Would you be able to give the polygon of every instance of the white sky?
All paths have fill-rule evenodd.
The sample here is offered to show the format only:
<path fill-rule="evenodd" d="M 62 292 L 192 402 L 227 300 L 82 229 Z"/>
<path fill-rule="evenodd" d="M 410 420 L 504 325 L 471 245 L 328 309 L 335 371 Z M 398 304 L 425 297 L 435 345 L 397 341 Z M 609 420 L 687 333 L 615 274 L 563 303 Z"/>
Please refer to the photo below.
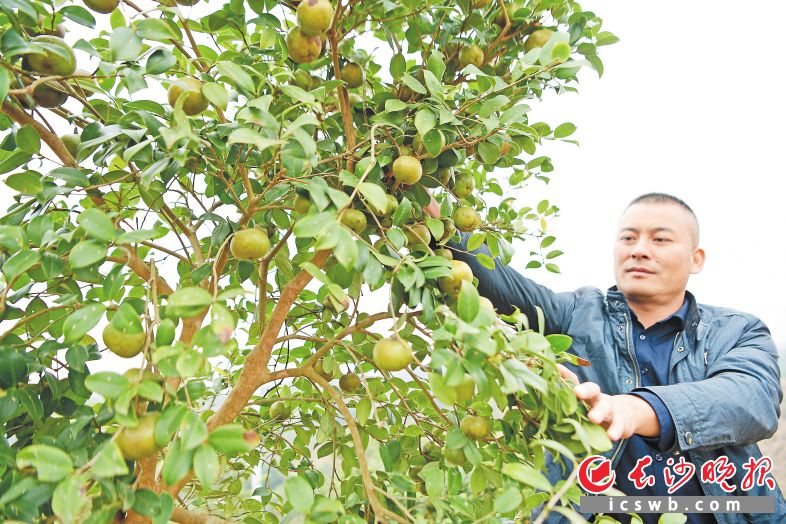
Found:
<path fill-rule="evenodd" d="M 704 271 L 688 284 L 701 302 L 732 307 L 759 315 L 770 327 L 776 340 L 786 347 L 786 279 L 782 273 L 786 251 L 780 232 L 786 224 L 786 209 L 781 203 L 780 181 L 786 173 L 779 150 L 785 137 L 780 125 L 786 121 L 786 109 L 780 88 L 786 79 L 777 50 L 782 46 L 778 21 L 786 18 L 786 2 L 771 0 L 758 1 L 755 14 L 741 11 L 738 2 L 720 0 L 582 1 L 583 8 L 594 11 L 605 20 L 604 27 L 622 38 L 620 43 L 600 49 L 606 72 L 600 80 L 591 69 L 581 72 L 580 94 L 550 95 L 542 103 L 532 101 L 531 121 L 543 120 L 554 126 L 568 120 L 579 126 L 572 138 L 580 141 L 581 147 L 560 143 L 546 143 L 538 153 L 552 155 L 555 170 L 548 188 L 536 184 L 522 195 L 521 205 L 532 205 L 547 197 L 561 208 L 561 217 L 551 224 L 558 239 L 554 246 L 566 253 L 557 259 L 563 274 L 555 275 L 542 270 L 524 273 L 558 291 L 592 284 L 603 289 L 613 284 L 611 253 L 617 217 L 629 199 L 648 191 L 668 191 L 686 200 L 695 210 L 702 226 L 702 244 L 708 255 Z M 0 208 L 5 211 L 11 200 L 10 191 L 0 192 Z M 528 249 L 519 246 L 522 253 L 512 264 L 523 268 Z"/>

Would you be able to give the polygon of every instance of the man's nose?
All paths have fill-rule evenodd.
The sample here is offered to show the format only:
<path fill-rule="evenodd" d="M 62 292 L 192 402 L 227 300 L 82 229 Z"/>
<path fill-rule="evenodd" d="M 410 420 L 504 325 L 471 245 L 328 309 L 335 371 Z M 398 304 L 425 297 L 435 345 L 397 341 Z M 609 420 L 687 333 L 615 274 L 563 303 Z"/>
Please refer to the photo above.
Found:
<path fill-rule="evenodd" d="M 650 258 L 649 245 L 646 239 L 639 239 L 632 248 L 630 254 L 630 258 Z"/>

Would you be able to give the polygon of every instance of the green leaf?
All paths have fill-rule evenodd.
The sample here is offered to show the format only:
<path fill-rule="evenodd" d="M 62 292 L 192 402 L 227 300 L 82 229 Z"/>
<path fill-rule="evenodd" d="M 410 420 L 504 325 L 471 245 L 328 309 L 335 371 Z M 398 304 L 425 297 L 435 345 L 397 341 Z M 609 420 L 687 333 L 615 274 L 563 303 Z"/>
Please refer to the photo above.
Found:
<path fill-rule="evenodd" d="M 309 514 L 314 503 L 314 490 L 307 480 L 300 476 L 289 476 L 285 482 L 284 487 L 287 499 L 297 511 L 305 514 Z"/>
<path fill-rule="evenodd" d="M 494 501 L 494 511 L 498 513 L 509 513 L 519 507 L 523 500 L 520 489 L 511 486 L 496 494 Z"/>
<path fill-rule="evenodd" d="M 15 190 L 23 194 L 34 195 L 42 191 L 43 187 L 40 174 L 33 171 L 26 171 L 19 173 L 14 173 L 8 176 L 5 180 L 6 185 Z"/>
<path fill-rule="evenodd" d="M 388 201 L 386 193 L 384 189 L 378 185 L 370 182 L 363 182 L 358 185 L 359 191 L 369 202 L 375 209 L 384 210 L 388 207 Z"/>
<path fill-rule="evenodd" d="M 162 475 L 166 484 L 171 486 L 187 475 L 192 466 L 192 461 L 195 450 L 188 450 L 184 449 L 181 439 L 176 439 L 165 456 L 164 463 L 162 469 Z"/>
<path fill-rule="evenodd" d="M 77 218 L 77 222 L 85 231 L 88 235 L 99 240 L 110 242 L 115 239 L 116 233 L 114 225 L 109 217 L 101 211 L 95 208 L 90 208 L 83 211 Z"/>
<path fill-rule="evenodd" d="M 128 379 L 124 376 L 117 373 L 107 371 L 103 371 L 90 375 L 85 378 L 84 384 L 87 389 L 109 399 L 118 397 L 128 389 L 129 385 Z"/>
<path fill-rule="evenodd" d="M 619 38 L 611 32 L 606 31 L 602 31 L 597 35 L 596 40 L 596 45 L 599 46 L 610 45 L 619 42 Z"/>
<path fill-rule="evenodd" d="M 202 85 L 202 91 L 206 98 L 214 105 L 224 110 L 227 108 L 229 100 L 228 94 L 225 88 L 220 84 L 213 82 L 208 82 Z"/>
<path fill-rule="evenodd" d="M 15 386 L 19 383 L 26 380 L 28 373 L 28 367 L 24 356 L 24 352 L 11 348 L 0 348 L 0 388 L 10 388 Z"/>
<path fill-rule="evenodd" d="M 91 29 L 95 27 L 96 21 L 92 14 L 88 10 L 83 7 L 74 5 L 70 5 L 60 8 L 59 11 L 63 16 L 63 17 L 72 20 L 77 23 Z"/>
<path fill-rule="evenodd" d="M 17 453 L 16 460 L 16 464 L 19 469 L 23 469 L 29 467 L 36 468 L 38 479 L 44 482 L 57 482 L 73 471 L 73 464 L 70 456 L 64 451 L 58 448 L 52 446 L 40 444 L 41 445 L 32 445 L 24 448 Z"/>
<path fill-rule="evenodd" d="M 427 151 L 431 156 L 436 157 L 441 151 L 445 144 L 445 140 L 443 134 L 437 129 L 432 129 L 423 136 L 423 143 Z"/>
<path fill-rule="evenodd" d="M 120 449 L 114 440 L 109 440 L 101 446 L 95 456 L 95 461 L 90 469 L 90 473 L 94 476 L 100 478 L 107 478 L 120 475 L 126 475 L 129 471 Z"/>
<path fill-rule="evenodd" d="M 402 80 L 405 85 L 417 93 L 422 94 L 427 94 L 427 90 L 419 81 L 409 74 L 406 73 L 402 75 Z"/>
<path fill-rule="evenodd" d="M 577 129 L 575 125 L 569 122 L 561 124 L 553 131 L 554 138 L 558 138 L 557 139 L 566 137 L 574 133 Z"/>
<path fill-rule="evenodd" d="M 457 311 L 460 318 L 466 322 L 472 322 L 476 317 L 478 313 L 480 305 L 479 300 L 479 295 L 475 287 L 472 282 L 464 281 L 458 295 L 458 304 Z"/>
<path fill-rule="evenodd" d="M 546 338 L 551 345 L 552 349 L 554 353 L 559 353 L 569 349 L 572 343 L 572 339 L 570 336 L 562 334 L 551 334 L 546 336 Z"/>
<path fill-rule="evenodd" d="M 255 146 L 261 151 L 274 146 L 286 144 L 286 141 L 276 139 L 272 139 L 264 137 L 258 132 L 249 128 L 238 128 L 229 135 L 228 144 L 239 143 L 250 144 Z"/>
<path fill-rule="evenodd" d="M 395 81 L 399 81 L 403 74 L 406 69 L 406 58 L 400 53 L 398 53 L 392 57 L 390 64 L 390 73 Z"/>
<path fill-rule="evenodd" d="M 221 453 L 229 455 L 233 455 L 250 450 L 255 446 L 255 442 L 246 439 L 246 430 L 240 424 L 228 424 L 219 427 L 210 433 L 208 439 L 208 443 Z"/>
<path fill-rule="evenodd" d="M 0 68 L 0 102 L 5 100 L 10 84 L 10 78 L 8 70 L 4 68 Z"/>
<path fill-rule="evenodd" d="M 357 404 L 355 407 L 355 414 L 357 421 L 360 425 L 365 425 L 370 415 L 372 405 L 370 399 L 367 397 L 363 397 Z"/>
<path fill-rule="evenodd" d="M 94 327 L 97 325 L 106 309 L 104 305 L 100 303 L 91 303 L 73 312 L 65 319 L 63 327 L 63 334 L 66 343 L 79 341 Z"/>
<path fill-rule="evenodd" d="M 193 465 L 195 473 L 204 489 L 211 490 L 219 472 L 219 459 L 215 449 L 208 444 L 203 444 L 195 450 Z"/>
<path fill-rule="evenodd" d="M 110 48 L 112 52 L 113 61 L 119 62 L 128 61 L 132 61 L 138 59 L 142 52 L 143 47 L 141 41 L 137 36 L 134 30 L 126 27 L 119 27 L 115 29 L 110 38 Z"/>
<path fill-rule="evenodd" d="M 176 65 L 177 61 L 171 52 L 167 49 L 157 49 L 148 57 L 145 68 L 146 72 L 151 75 L 157 75 L 166 72 Z"/>
<path fill-rule="evenodd" d="M 216 64 L 216 67 L 219 73 L 229 78 L 230 81 L 238 88 L 250 94 L 255 93 L 255 83 L 249 74 L 240 66 L 234 63 L 226 61 L 221 61 Z"/>
<path fill-rule="evenodd" d="M 41 140 L 37 131 L 31 125 L 25 125 L 18 130 L 16 134 L 16 142 L 19 149 L 26 153 L 33 154 L 40 152 Z"/>
<path fill-rule="evenodd" d="M 154 431 L 156 443 L 160 448 L 167 445 L 172 439 L 188 410 L 183 404 L 169 403 L 156 422 L 155 431 Z"/>
<path fill-rule="evenodd" d="M 161 504 L 157 495 L 152 491 L 145 489 L 136 490 L 132 508 L 137 513 L 144 516 L 151 517 L 160 513 L 161 509 Z"/>
<path fill-rule="evenodd" d="M 544 475 L 530 466 L 522 463 L 506 463 L 502 465 L 501 472 L 506 475 L 522 483 L 547 492 L 551 492 L 552 486 Z"/>
<path fill-rule="evenodd" d="M 67 187 L 86 187 L 90 185 L 90 182 L 86 175 L 79 169 L 68 167 L 62 167 L 54 169 L 48 173 L 48 176 L 61 179 L 65 182 Z"/>
<path fill-rule="evenodd" d="M 54 490 L 51 503 L 54 514 L 59 517 L 60 521 L 64 524 L 68 524 L 77 522 L 81 507 L 90 500 L 82 496 L 81 489 L 86 480 L 85 478 L 79 475 L 69 475 L 57 484 Z"/>
<path fill-rule="evenodd" d="M 105 259 L 107 252 L 107 246 L 95 240 L 83 240 L 76 245 L 71 251 L 68 258 L 70 266 L 75 269 L 86 267 L 94 264 L 100 262 Z"/>
<path fill-rule="evenodd" d="M 40 258 L 40 255 L 38 251 L 31 251 L 25 249 L 14 254 L 4 263 L 2 271 L 5 276 L 7 281 L 9 281 L 24 273 L 38 262 Z"/>
<path fill-rule="evenodd" d="M 212 296 L 209 292 L 202 288 L 196 287 L 186 287 L 178 290 L 169 297 L 167 304 L 167 314 L 185 318 L 194 316 L 213 302 Z"/>
<path fill-rule="evenodd" d="M 163 20 L 156 18 L 145 18 L 135 23 L 136 33 L 143 39 L 153 40 L 167 43 L 171 40 L 178 40 L 182 38 L 182 35 L 174 31 L 172 27 Z"/>
<path fill-rule="evenodd" d="M 414 123 L 416 128 L 422 137 L 436 126 L 436 118 L 433 112 L 427 108 L 422 108 L 416 114 Z"/>

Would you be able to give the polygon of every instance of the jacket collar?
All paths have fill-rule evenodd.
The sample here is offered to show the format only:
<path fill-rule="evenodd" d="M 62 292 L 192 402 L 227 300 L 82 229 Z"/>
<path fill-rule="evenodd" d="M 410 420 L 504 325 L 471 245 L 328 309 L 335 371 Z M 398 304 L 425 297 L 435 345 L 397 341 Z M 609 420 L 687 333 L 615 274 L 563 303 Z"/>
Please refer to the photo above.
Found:
<path fill-rule="evenodd" d="M 687 335 L 695 339 L 700 320 L 700 315 L 697 302 L 693 294 L 686 290 L 685 294 L 688 305 L 688 309 L 684 325 L 684 330 Z M 611 287 L 607 290 L 606 299 L 607 307 L 610 313 L 617 313 L 624 314 L 630 311 L 627 300 L 622 292 L 618 290 L 617 285 Z"/>

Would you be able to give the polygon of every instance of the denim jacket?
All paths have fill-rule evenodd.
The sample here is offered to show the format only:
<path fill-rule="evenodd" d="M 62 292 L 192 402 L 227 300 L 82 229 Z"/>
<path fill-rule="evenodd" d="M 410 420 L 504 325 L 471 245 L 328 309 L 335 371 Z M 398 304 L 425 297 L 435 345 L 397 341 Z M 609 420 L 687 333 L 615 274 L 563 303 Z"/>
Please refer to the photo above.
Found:
<path fill-rule="evenodd" d="M 466 234 L 460 244 L 451 244 L 455 259 L 468 263 L 478 281 L 478 292 L 489 299 L 500 313 L 511 313 L 516 306 L 529 318 L 531 326 L 537 326 L 534 305 L 543 309 L 547 333 L 565 333 L 573 338 L 572 352 L 590 361 L 591 367 L 570 367 L 582 381 L 595 381 L 606 394 L 626 394 L 637 388 L 654 393 L 664 402 L 674 422 L 676 437 L 673 451 L 688 452 L 698 471 L 705 461 L 725 455 L 736 468 L 735 476 L 728 482 L 737 486 L 736 493 L 727 493 L 715 483 L 701 483 L 706 496 L 750 495 L 775 497 L 775 514 L 714 514 L 719 524 L 786 522 L 786 502 L 778 487 L 756 486 L 745 492 L 739 489 L 746 471 L 741 467 L 750 457 L 761 458 L 761 453 L 756 443 L 773 435 L 777 429 L 782 396 L 777 350 L 766 326 L 754 316 L 729 309 L 698 304 L 692 294 L 685 292 L 690 306 L 684 329 L 675 339 L 669 367 L 669 385 L 642 388 L 633 345 L 631 316 L 625 297 L 614 287 L 604 294 L 600 289 L 585 287 L 572 292 L 556 293 L 528 279 L 496 259 L 496 269 L 490 270 L 481 265 L 472 254 L 466 254 Z M 553 484 L 570 473 L 548 457 L 545 472 Z M 604 454 L 616 467 L 627 440 L 615 442 L 611 451 Z M 559 513 L 552 513 L 545 521 L 551 524 L 567 522 Z M 475 251 L 491 255 L 485 245 Z"/>

